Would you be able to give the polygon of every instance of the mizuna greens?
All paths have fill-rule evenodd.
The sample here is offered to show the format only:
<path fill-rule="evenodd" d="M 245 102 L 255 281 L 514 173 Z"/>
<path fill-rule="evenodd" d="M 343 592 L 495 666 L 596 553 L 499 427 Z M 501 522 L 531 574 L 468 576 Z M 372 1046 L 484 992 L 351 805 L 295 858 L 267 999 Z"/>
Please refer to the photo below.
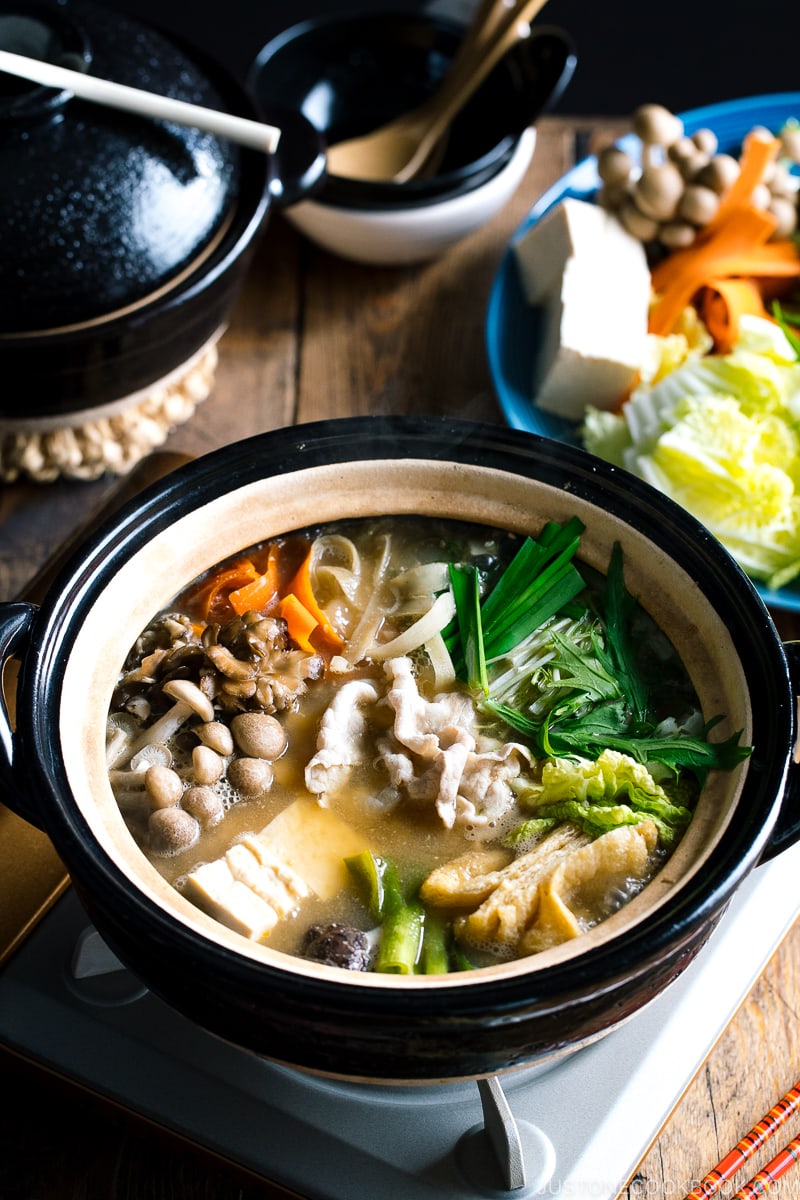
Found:
<path fill-rule="evenodd" d="M 710 769 L 729 770 L 748 757 L 751 749 L 740 744 L 740 731 L 720 743 L 708 739 L 721 714 L 704 723 L 695 709 L 680 722 L 659 716 L 662 687 L 657 671 L 648 668 L 645 641 L 653 636 L 653 629 L 642 625 L 638 603 L 625 586 L 621 546 L 614 546 L 603 587 L 589 590 L 575 560 L 584 526 L 576 517 L 561 526 L 548 522 L 538 539 L 527 538 L 496 584 L 481 598 L 479 574 L 474 566 L 454 564 L 449 569 L 457 616 L 445 636 L 459 679 L 475 693 L 480 711 L 519 733 L 537 758 L 546 760 L 541 783 L 518 797 L 536 809 L 536 815 L 511 833 L 510 844 L 526 842 L 563 821 L 573 821 L 595 837 L 611 828 L 649 818 L 658 826 L 660 843 L 670 849 L 690 820 L 693 805 Z"/>

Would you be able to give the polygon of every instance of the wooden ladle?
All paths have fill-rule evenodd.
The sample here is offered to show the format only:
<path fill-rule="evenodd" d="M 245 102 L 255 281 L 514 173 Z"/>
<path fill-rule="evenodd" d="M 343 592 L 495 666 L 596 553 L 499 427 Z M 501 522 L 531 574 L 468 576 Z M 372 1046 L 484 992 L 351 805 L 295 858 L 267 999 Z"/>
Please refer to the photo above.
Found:
<path fill-rule="evenodd" d="M 515 0 L 510 5 L 501 0 L 483 0 L 467 35 L 440 87 L 420 106 L 372 132 L 329 146 L 327 153 L 327 172 L 335 176 L 362 180 L 406 182 L 420 172 L 456 115 L 495 66 L 516 43 L 530 34 L 530 22 L 544 6 L 547 0 Z"/>

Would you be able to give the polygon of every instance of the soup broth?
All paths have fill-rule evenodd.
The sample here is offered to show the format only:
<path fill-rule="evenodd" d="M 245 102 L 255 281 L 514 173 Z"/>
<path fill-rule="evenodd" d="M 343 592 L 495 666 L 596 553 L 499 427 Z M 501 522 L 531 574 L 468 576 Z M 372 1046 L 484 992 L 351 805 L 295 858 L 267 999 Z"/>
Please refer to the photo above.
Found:
<path fill-rule="evenodd" d="M 688 824 L 707 769 L 730 769 L 748 752 L 735 739 L 713 744 L 689 679 L 673 647 L 624 588 L 621 560 L 600 578 L 579 563 L 580 524 L 545 525 L 536 540 L 454 521 L 395 517 L 339 522 L 256 545 L 197 579 L 144 629 L 121 670 L 108 723 L 109 780 L 132 835 L 162 876 L 200 907 L 244 936 L 338 967 L 403 974 L 459 970 L 532 954 L 579 935 L 635 896 L 668 857 Z"/>

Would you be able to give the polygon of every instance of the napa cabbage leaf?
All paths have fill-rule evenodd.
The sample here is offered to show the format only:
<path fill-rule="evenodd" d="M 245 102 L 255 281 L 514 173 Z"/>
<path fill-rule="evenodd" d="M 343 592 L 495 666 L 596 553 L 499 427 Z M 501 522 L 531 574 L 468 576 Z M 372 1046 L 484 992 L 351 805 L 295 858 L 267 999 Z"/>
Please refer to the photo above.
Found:
<path fill-rule="evenodd" d="M 569 820 L 594 837 L 620 826 L 651 820 L 657 827 L 661 844 L 667 848 L 673 846 L 691 819 L 692 809 L 673 802 L 665 789 L 653 779 L 646 766 L 625 754 L 607 748 L 594 761 L 578 757 L 550 759 L 543 765 L 540 782 L 528 786 L 519 796 L 520 803 L 535 810 L 534 815 L 513 830 L 508 840 L 514 845 L 527 841 L 561 821 Z"/>
<path fill-rule="evenodd" d="M 619 415 L 588 408 L 581 433 L 585 448 L 645 480 L 693 514 L 724 544 L 748 574 L 772 588 L 780 588 L 800 574 L 800 364 L 794 347 L 779 324 L 757 317 L 742 317 L 740 339 L 730 355 L 691 357 L 650 383 L 639 385 Z"/>

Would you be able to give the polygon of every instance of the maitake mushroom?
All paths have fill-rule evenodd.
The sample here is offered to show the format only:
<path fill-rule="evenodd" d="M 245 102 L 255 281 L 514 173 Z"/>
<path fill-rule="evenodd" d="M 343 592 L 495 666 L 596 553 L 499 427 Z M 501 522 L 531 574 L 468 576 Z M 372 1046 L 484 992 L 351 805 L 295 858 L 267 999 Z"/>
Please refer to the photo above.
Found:
<path fill-rule="evenodd" d="M 701 129 L 687 137 L 681 119 L 659 104 L 645 104 L 633 113 L 632 130 L 641 142 L 641 165 L 637 165 L 633 156 L 617 144 L 606 147 L 598 156 L 598 173 L 602 182 L 597 199 L 602 206 L 615 213 L 628 232 L 642 242 L 674 249 L 690 245 L 699 231 L 715 217 L 721 198 L 739 175 L 739 160 L 718 150 L 717 138 L 711 129 Z M 770 167 L 753 194 L 752 203 L 771 212 L 778 222 L 773 238 L 790 237 L 798 225 L 797 187 L 786 161 L 800 163 L 800 129 L 788 125 L 781 133 L 782 157 Z"/>

